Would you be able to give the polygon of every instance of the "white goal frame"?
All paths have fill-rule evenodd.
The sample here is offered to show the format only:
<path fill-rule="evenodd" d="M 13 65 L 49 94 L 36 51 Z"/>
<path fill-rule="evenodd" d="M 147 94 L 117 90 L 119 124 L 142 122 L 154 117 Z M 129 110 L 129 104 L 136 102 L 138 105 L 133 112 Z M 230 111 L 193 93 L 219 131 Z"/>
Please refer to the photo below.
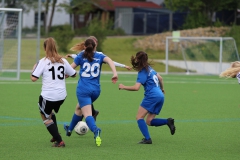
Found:
<path fill-rule="evenodd" d="M 21 60 L 20 62 L 21 56 L 21 44 L 22 26 L 22 9 L 10 8 L 0 8 L 0 11 L 4 13 L 3 14 L 0 18 L 0 30 L 1 34 L 0 39 L 0 47 L 2 44 L 2 47 L 0 49 L 0 54 L 1 54 L 3 54 L 4 50 L 3 51 L 4 35 L 4 17 L 5 12 L 18 12 L 18 17 L 17 40 L 17 65 L 16 70 L 14 69 L 13 68 L 12 72 L 17 72 L 16 77 L 1 77 L 0 75 L 0 79 L 9 80 L 19 80 L 20 78 L 20 68 Z M 2 62 L 1 55 L 0 56 L 0 65 L 2 65 Z M 2 69 L 1 67 L 0 69 Z"/>
<path fill-rule="evenodd" d="M 169 40 L 175 41 L 175 43 L 176 43 L 181 40 L 218 40 L 220 44 L 219 47 L 219 75 L 222 71 L 222 61 L 223 45 L 223 41 L 226 40 L 232 40 L 234 43 L 234 48 L 235 46 L 237 60 L 239 60 L 239 56 L 237 47 L 235 39 L 231 37 L 172 37 L 168 36 L 170 37 L 166 37 L 165 50 L 166 55 L 165 64 L 165 73 L 168 74 L 169 74 L 169 67 L 168 69 L 169 63 Z M 189 69 L 187 65 L 186 59 L 184 54 L 182 55 L 185 62 L 186 67 L 187 69 L 187 73 L 185 74 L 189 74 Z"/>

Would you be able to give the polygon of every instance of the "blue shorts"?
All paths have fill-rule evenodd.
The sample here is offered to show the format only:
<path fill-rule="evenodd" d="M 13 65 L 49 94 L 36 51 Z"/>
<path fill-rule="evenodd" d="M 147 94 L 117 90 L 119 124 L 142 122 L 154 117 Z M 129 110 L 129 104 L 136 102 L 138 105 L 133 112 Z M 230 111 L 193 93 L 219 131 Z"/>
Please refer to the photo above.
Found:
<path fill-rule="evenodd" d="M 160 112 L 164 103 L 164 95 L 161 91 L 159 92 L 151 91 L 147 94 L 145 94 L 145 96 L 141 103 L 141 106 L 146 109 L 149 113 L 158 115 Z"/>
<path fill-rule="evenodd" d="M 80 90 L 82 91 L 77 91 L 77 94 L 78 102 L 80 106 L 80 108 L 81 108 L 87 105 L 91 105 L 99 96 L 100 94 L 100 90 L 89 91 L 85 90 Z"/>

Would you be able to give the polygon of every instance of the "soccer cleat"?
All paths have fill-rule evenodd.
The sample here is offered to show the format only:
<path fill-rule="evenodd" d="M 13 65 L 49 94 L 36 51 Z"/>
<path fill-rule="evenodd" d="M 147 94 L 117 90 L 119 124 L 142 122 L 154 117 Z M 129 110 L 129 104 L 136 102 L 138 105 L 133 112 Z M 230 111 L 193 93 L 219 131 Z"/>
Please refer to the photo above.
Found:
<path fill-rule="evenodd" d="M 49 141 L 52 143 L 56 141 L 53 136 L 52 139 Z"/>
<path fill-rule="evenodd" d="M 59 142 L 61 143 L 56 142 L 51 146 L 53 147 L 65 147 L 65 145 L 64 141 Z"/>
<path fill-rule="evenodd" d="M 66 136 L 70 136 L 69 137 L 71 136 L 71 131 L 67 129 L 70 127 L 66 124 L 64 124 L 64 129 L 66 132 Z"/>
<path fill-rule="evenodd" d="M 94 132 L 94 137 L 96 145 L 99 146 L 101 145 L 101 140 L 100 135 L 101 131 L 102 130 L 98 129 Z"/>
<path fill-rule="evenodd" d="M 52 143 L 56 141 L 56 140 L 53 136 L 52 139 L 49 141 Z M 60 136 L 60 133 L 59 134 Z"/>
<path fill-rule="evenodd" d="M 95 110 L 95 115 L 94 113 L 93 117 L 95 120 L 96 122 L 97 115 L 98 117 L 99 111 L 97 110 Z"/>
<path fill-rule="evenodd" d="M 167 121 L 168 121 L 167 124 L 169 128 L 172 135 L 176 134 L 175 133 L 176 128 L 174 124 L 174 119 L 170 118 L 168 118 Z"/>
<path fill-rule="evenodd" d="M 151 138 L 147 140 L 148 139 L 143 138 L 142 141 L 141 141 L 137 144 L 152 144 L 152 142 Z"/>

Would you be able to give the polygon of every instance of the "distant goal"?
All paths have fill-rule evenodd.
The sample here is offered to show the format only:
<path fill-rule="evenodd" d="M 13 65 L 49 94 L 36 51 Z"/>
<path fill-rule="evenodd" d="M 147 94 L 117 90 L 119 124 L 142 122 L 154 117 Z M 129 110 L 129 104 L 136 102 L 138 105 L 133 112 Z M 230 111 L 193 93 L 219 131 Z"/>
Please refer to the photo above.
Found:
<path fill-rule="evenodd" d="M 231 37 L 166 37 L 166 59 L 161 62 L 165 64 L 166 68 L 165 69 L 166 74 L 172 73 L 201 74 L 211 74 L 215 75 L 219 74 L 224 70 L 230 66 L 230 62 L 237 61 L 239 60 L 239 56 L 238 51 L 235 40 Z"/>
<path fill-rule="evenodd" d="M 20 68 L 21 48 L 21 40 L 22 20 L 22 9 L 4 8 L 0 8 L 0 79 L 13 80 L 19 80 L 20 78 Z"/>

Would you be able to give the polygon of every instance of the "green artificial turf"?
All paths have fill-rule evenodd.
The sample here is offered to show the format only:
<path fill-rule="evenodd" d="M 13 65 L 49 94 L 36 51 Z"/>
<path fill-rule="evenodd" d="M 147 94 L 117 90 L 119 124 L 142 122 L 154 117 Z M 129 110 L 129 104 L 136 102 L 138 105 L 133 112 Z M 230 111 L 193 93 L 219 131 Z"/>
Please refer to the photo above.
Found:
<path fill-rule="evenodd" d="M 164 105 L 160 114 L 156 118 L 166 118 L 171 117 L 175 119 L 176 131 L 175 135 L 171 135 L 168 126 L 154 127 L 148 127 L 153 143 L 152 145 L 143 145 L 137 144 L 143 137 L 139 131 L 135 117 L 144 92 L 142 87 L 138 92 L 134 92 L 118 90 L 118 84 L 122 83 L 126 85 L 131 85 L 135 84 L 136 74 L 119 74 L 119 80 L 116 85 L 111 83 L 111 74 L 101 74 L 101 85 L 102 91 L 100 96 L 94 104 L 96 109 L 100 111 L 97 121 L 97 125 L 102 129 L 102 145 L 98 148 L 94 142 L 93 135 L 90 130 L 85 136 L 80 136 L 75 133 L 70 137 L 66 137 L 63 127 L 63 123 L 69 123 L 72 117 L 77 101 L 75 94 L 75 90 L 78 78 L 70 78 L 66 79 L 68 95 L 57 116 L 58 126 L 62 137 L 66 144 L 66 148 L 52 148 L 49 141 L 51 137 L 41 119 L 38 109 L 38 99 L 41 89 L 41 79 L 36 82 L 31 82 L 30 77 L 30 73 L 21 73 L 21 79 L 18 81 L 8 81 L 0 80 L 0 142 L 1 146 L 0 151 L 0 159 L 22 160 L 31 159 L 37 160 L 48 159 L 52 160 L 57 159 L 70 160 L 74 159 L 113 160 L 145 160 L 149 159 L 156 160 L 207 160 L 211 159 L 222 160 L 230 159 L 235 160 L 239 159 L 240 110 L 239 97 L 239 87 L 236 79 L 221 79 L 216 76 L 171 75 L 162 75 L 164 82 L 164 88 L 166 92 Z"/>

